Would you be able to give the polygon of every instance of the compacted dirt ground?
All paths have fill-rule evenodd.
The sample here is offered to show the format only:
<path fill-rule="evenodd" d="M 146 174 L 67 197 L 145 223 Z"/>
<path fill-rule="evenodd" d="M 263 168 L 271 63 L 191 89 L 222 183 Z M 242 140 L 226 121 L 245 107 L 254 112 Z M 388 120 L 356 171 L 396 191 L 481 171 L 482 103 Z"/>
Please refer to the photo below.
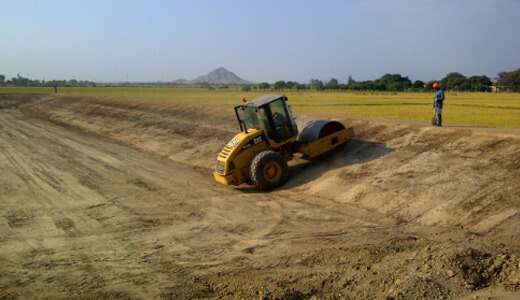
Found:
<path fill-rule="evenodd" d="M 356 136 L 346 147 L 329 158 L 309 162 L 298 158 L 290 162 L 290 178 L 286 185 L 272 192 L 261 192 L 250 186 L 230 187 L 214 182 L 212 173 L 218 152 L 238 131 L 232 107 L 185 104 L 157 101 L 46 95 L 0 95 L 0 298 L 85 298 L 266 299 L 519 299 L 520 292 L 520 132 L 513 130 L 486 129 L 451 126 L 435 128 L 422 124 L 339 116 L 317 116 L 336 119 L 354 128 Z M 317 117 L 296 112 L 296 116 Z"/>

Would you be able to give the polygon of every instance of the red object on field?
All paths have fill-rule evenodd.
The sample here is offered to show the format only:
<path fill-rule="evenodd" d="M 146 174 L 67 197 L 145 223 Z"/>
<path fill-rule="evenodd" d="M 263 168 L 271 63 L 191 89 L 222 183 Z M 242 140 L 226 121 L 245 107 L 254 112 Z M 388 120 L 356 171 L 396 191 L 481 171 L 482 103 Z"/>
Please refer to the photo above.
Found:
<path fill-rule="evenodd" d="M 241 99 L 244 104 L 246 102 L 246 98 L 245 97 L 241 97 L 243 98 Z"/>

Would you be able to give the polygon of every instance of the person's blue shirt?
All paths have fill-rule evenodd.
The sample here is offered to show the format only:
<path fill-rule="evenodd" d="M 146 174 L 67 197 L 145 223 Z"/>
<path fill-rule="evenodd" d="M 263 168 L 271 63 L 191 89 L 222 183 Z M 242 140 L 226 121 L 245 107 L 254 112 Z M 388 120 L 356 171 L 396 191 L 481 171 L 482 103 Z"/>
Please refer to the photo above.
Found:
<path fill-rule="evenodd" d="M 434 106 L 437 107 L 442 108 L 443 106 L 443 102 L 445 98 L 444 93 L 442 90 L 443 89 L 440 89 L 436 91 L 434 98 L 434 100 L 437 100 L 437 102 L 434 102 Z"/>

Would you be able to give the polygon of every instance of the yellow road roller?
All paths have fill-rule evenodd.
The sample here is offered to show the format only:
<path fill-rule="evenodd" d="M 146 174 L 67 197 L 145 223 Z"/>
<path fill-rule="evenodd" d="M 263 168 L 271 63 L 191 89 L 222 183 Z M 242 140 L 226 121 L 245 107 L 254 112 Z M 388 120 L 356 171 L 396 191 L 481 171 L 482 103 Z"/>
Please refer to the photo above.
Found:
<path fill-rule="evenodd" d="M 287 161 L 291 160 L 295 153 L 300 153 L 305 157 L 310 159 L 330 152 L 335 148 L 347 142 L 354 134 L 353 130 L 336 121 L 302 118 L 294 119 L 287 103 L 287 97 L 278 95 L 265 95 L 249 102 L 242 99 L 244 103 L 235 107 L 235 111 L 241 131 L 226 144 L 218 156 L 216 170 L 214 174 L 215 180 L 227 185 L 238 185 L 250 181 L 258 188 L 262 190 L 271 190 L 280 186 L 286 182 L 288 174 Z"/>

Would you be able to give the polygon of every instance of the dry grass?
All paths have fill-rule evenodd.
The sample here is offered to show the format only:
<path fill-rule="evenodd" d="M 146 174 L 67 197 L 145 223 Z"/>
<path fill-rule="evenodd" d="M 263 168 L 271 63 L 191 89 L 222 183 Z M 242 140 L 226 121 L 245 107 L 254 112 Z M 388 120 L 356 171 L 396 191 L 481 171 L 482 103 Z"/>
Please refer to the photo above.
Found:
<path fill-rule="evenodd" d="M 233 106 L 240 103 L 240 99 L 244 96 L 250 100 L 267 93 L 284 94 L 289 97 L 289 103 L 293 109 L 301 111 L 376 117 L 395 119 L 423 121 L 428 121 L 433 114 L 432 103 L 433 93 L 358 92 L 330 91 L 307 91 L 301 92 L 293 90 L 277 91 L 267 91 L 253 90 L 249 92 L 243 92 L 238 88 L 220 89 L 212 90 L 197 88 L 134 87 L 89 87 L 67 88 L 59 88 L 59 94 L 106 96 L 110 97 L 164 100 L 191 103 L 207 103 Z M 452 93 L 447 92 L 446 97 L 444 115 L 444 122 L 454 124 L 509 128 L 520 128 L 520 93 L 476 93 L 462 92 Z M 53 91 L 52 87 L 40 88 L 1 87 L 0 93 L 49 93 Z"/>

